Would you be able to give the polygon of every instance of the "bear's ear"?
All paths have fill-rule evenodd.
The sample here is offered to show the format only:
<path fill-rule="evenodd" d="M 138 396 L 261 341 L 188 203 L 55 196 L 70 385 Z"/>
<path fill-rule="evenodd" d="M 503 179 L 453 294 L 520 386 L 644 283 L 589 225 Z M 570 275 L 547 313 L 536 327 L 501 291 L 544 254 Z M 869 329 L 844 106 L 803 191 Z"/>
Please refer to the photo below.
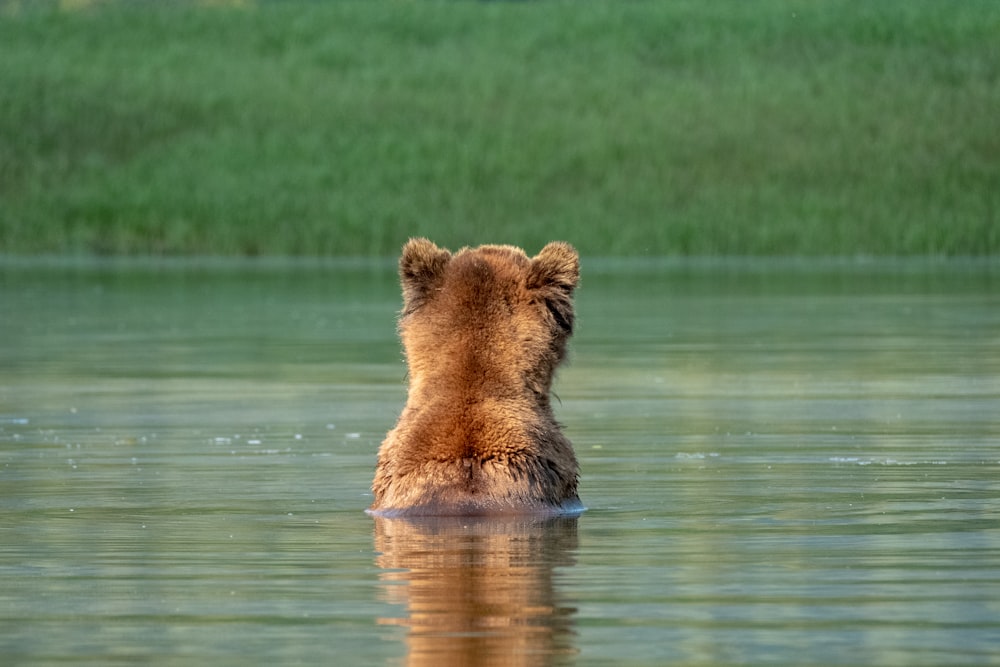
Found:
<path fill-rule="evenodd" d="M 441 285 L 446 267 L 451 258 L 451 254 L 448 250 L 440 248 L 426 238 L 415 238 L 408 241 L 402 251 L 399 263 L 399 271 L 404 301 L 403 314 L 413 311 L 426 301 L 432 291 Z"/>
<path fill-rule="evenodd" d="M 571 294 L 579 282 L 579 257 L 577 252 L 570 244 L 563 242 L 551 242 L 544 247 L 532 261 L 527 284 L 530 290 L 549 286 L 557 288 Z"/>
<path fill-rule="evenodd" d="M 575 249 L 570 244 L 562 242 L 551 242 L 543 248 L 537 256 L 532 259 L 527 280 L 527 287 L 538 292 L 543 299 L 556 324 L 567 336 L 573 332 L 574 314 L 572 295 L 579 281 L 579 257 Z"/>

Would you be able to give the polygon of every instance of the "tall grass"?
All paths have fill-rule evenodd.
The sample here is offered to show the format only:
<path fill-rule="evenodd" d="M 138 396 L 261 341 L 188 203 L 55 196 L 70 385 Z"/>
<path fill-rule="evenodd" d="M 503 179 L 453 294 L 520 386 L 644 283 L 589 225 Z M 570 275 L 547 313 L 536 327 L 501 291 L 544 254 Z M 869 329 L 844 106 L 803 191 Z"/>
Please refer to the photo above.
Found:
<path fill-rule="evenodd" d="M 569 239 L 585 253 L 612 255 L 715 254 L 999 254 L 1000 243 L 1000 3 L 984 0 L 946 3 L 935 0 L 584 1 L 504 2 L 386 1 L 219 3 L 104 2 L 72 11 L 39 2 L 0 2 L 0 253 L 389 255 L 410 235 L 426 235 L 451 247 L 497 240 L 536 248 L 551 238 Z"/>

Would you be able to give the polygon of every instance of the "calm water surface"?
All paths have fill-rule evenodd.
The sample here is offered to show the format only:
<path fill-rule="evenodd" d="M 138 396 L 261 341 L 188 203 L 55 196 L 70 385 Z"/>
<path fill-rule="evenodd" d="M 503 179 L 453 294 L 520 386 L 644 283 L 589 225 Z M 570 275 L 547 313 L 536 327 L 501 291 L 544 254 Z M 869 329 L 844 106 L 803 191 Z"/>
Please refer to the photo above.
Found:
<path fill-rule="evenodd" d="M 0 265 L 0 659 L 3 664 L 110 663 L 433 665 L 1000 664 L 1000 264 L 978 262 L 800 263 L 759 261 L 618 263 L 585 260 L 571 360 L 557 380 L 557 411 L 581 458 L 584 516 L 547 522 L 377 521 L 364 514 L 377 446 L 403 405 L 406 377 L 393 325 L 399 297 L 391 265 L 262 262 L 84 263 L 5 260 Z"/>

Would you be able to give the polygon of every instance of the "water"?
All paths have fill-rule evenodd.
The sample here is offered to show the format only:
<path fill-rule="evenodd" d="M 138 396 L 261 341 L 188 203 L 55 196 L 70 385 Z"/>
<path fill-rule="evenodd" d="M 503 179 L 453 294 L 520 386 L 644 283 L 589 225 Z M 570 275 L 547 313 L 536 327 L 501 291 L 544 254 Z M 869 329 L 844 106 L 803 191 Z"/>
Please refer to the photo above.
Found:
<path fill-rule="evenodd" d="M 0 266 L 0 655 L 3 664 L 73 663 L 445 665 L 1000 664 L 1000 267 L 994 262 L 585 262 L 571 362 L 558 376 L 556 409 L 582 461 L 583 517 L 545 522 L 377 521 L 365 515 L 376 447 L 403 405 L 406 378 L 393 325 L 399 299 L 391 264 L 263 262 L 50 262 L 7 259 Z"/>

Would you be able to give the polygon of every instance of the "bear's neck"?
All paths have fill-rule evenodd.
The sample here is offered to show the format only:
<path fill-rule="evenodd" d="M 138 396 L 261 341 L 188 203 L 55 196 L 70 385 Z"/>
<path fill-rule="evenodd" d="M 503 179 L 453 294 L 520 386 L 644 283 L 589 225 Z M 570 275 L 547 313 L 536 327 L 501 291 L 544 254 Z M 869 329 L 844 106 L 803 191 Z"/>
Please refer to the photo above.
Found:
<path fill-rule="evenodd" d="M 549 383 L 533 382 L 501 372 L 490 372 L 486 369 L 469 366 L 462 368 L 446 364 L 434 369 L 411 369 L 409 398 L 425 404 L 442 402 L 459 406 L 464 406 L 500 402 L 534 412 L 550 412 Z"/>

